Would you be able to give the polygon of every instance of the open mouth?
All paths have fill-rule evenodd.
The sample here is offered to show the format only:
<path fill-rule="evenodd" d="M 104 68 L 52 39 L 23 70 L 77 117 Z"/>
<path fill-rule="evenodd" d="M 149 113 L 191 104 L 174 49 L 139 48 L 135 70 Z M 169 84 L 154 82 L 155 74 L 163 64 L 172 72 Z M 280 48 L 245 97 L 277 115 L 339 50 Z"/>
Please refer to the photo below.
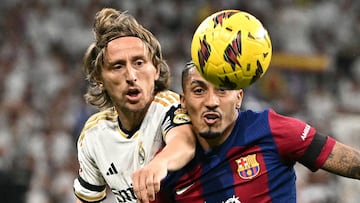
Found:
<path fill-rule="evenodd" d="M 126 94 L 127 97 L 130 103 L 135 103 L 139 101 L 140 99 L 140 93 L 141 93 L 139 89 L 129 89 Z"/>
<path fill-rule="evenodd" d="M 131 97 L 137 96 L 140 92 L 138 89 L 130 89 L 129 91 L 128 89 L 127 95 Z"/>
<path fill-rule="evenodd" d="M 214 112 L 208 112 L 204 114 L 203 117 L 206 124 L 211 125 L 215 123 L 220 119 L 220 115 L 218 113 Z"/>

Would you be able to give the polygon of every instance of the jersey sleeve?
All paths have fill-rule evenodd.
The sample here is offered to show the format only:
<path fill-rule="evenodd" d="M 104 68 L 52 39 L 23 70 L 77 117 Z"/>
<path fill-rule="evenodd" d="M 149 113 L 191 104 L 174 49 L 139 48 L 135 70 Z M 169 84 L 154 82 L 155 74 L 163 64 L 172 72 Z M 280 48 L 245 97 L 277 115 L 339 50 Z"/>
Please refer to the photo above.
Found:
<path fill-rule="evenodd" d="M 269 121 L 271 132 L 273 136 L 278 149 L 280 155 L 283 159 L 291 161 L 298 161 L 311 170 L 315 171 L 323 165 L 330 154 L 335 144 L 335 140 L 330 137 L 319 134 L 316 129 L 303 121 L 298 119 L 277 114 L 273 110 L 269 110 Z"/>
<path fill-rule="evenodd" d="M 91 143 L 86 138 L 84 131 L 80 136 L 77 144 L 79 165 L 80 166 L 79 171 L 79 176 L 74 180 L 74 184 L 73 186 L 75 195 L 83 202 L 90 202 L 94 203 L 96 202 L 100 202 L 106 198 L 106 183 L 91 157 Z"/>
<path fill-rule="evenodd" d="M 186 124 L 191 124 L 191 122 L 190 118 L 182 109 L 179 103 L 178 105 L 174 105 L 167 111 L 161 126 L 163 136 L 165 136 L 169 130 L 177 126 L 183 125 Z"/>
<path fill-rule="evenodd" d="M 316 133 L 310 145 L 306 150 L 304 154 L 300 159 L 299 162 L 310 169 L 310 170 L 315 171 L 321 167 L 325 162 L 329 156 L 336 142 L 332 137 L 322 135 L 318 133 Z"/>

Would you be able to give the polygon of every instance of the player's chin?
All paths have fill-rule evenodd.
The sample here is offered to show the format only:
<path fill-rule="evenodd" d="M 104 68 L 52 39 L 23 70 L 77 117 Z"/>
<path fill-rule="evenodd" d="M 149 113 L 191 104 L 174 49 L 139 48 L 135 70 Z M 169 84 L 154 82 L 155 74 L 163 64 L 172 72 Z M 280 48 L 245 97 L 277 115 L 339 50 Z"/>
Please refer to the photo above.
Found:
<path fill-rule="evenodd" d="M 147 106 L 145 102 L 139 102 L 131 103 L 129 102 L 126 106 L 127 109 L 132 112 L 143 112 L 144 110 Z"/>
<path fill-rule="evenodd" d="M 199 133 L 199 135 L 205 139 L 214 139 L 220 137 L 222 133 L 218 131 L 217 131 L 207 130 L 209 131 L 204 131 Z"/>

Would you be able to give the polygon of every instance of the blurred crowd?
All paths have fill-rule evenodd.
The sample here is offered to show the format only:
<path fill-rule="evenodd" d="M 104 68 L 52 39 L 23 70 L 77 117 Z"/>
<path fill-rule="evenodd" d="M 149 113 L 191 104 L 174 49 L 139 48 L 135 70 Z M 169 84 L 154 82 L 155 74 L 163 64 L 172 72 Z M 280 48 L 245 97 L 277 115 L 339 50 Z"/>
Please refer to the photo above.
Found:
<path fill-rule="evenodd" d="M 84 103 L 83 95 L 86 89 L 86 83 L 81 67 L 82 57 L 88 45 L 93 41 L 92 22 L 95 12 L 104 7 L 111 7 L 121 10 L 126 10 L 137 18 L 139 22 L 154 33 L 161 42 L 164 55 L 171 68 L 173 77 L 171 88 L 176 91 L 180 91 L 180 71 L 190 56 L 190 46 L 192 35 L 198 24 L 207 16 L 216 11 L 229 8 L 247 11 L 260 19 L 268 30 L 272 40 L 274 53 L 283 53 L 295 56 L 325 57 L 327 63 L 320 68 L 315 66 L 310 70 L 300 65 L 294 68 L 289 65 L 271 65 L 267 73 L 262 79 L 246 90 L 243 108 L 262 109 L 270 107 L 281 113 L 297 117 L 309 122 L 322 132 L 330 135 L 356 148 L 360 146 L 360 2 L 355 0 L 261 0 L 241 1 L 197 0 L 41 0 L 1 0 L 0 9 L 0 178 L 1 202 L 12 203 L 69 203 L 74 202 L 72 187 L 73 180 L 77 173 L 76 141 L 84 122 L 96 109 Z M 352 203 L 360 200 L 360 182 L 334 176 L 322 171 L 311 173 L 301 166 L 297 166 L 298 180 L 298 194 L 300 203 Z"/>

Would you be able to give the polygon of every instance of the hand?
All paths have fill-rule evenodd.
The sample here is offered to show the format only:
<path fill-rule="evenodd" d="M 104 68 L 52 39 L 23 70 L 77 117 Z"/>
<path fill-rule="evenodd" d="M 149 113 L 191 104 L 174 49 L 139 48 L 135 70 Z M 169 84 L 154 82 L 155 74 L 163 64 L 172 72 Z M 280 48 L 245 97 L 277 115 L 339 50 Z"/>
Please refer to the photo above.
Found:
<path fill-rule="evenodd" d="M 149 164 L 142 168 L 134 172 L 132 177 L 133 181 L 133 183 L 134 191 L 139 203 L 147 203 L 150 201 L 154 201 L 155 199 L 155 195 L 160 189 L 160 185 L 161 181 L 167 174 L 167 162 L 162 159 L 158 157 L 155 157 Z"/>

